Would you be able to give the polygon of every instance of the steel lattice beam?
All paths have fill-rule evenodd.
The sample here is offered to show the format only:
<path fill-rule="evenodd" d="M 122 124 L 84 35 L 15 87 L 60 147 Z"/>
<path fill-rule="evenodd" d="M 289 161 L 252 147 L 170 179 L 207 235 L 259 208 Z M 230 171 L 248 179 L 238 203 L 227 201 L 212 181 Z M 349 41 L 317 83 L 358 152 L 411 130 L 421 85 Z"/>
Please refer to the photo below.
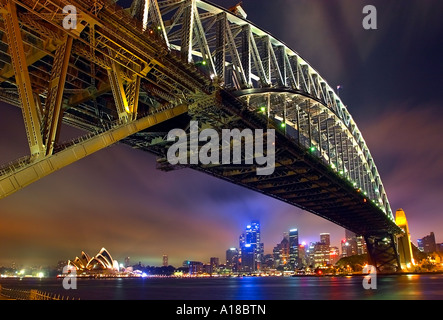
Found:
<path fill-rule="evenodd" d="M 11 0 L 7 0 L 3 13 L 5 23 L 5 27 L 8 40 L 9 48 L 10 53 L 15 75 L 15 79 L 20 97 L 24 122 L 30 150 L 32 156 L 40 156 L 45 152 L 41 134 L 40 131 L 40 126 L 34 94 L 33 94 L 31 82 L 28 69 L 28 64 L 24 50 L 22 37 L 17 14 L 17 9 L 15 3 Z"/>
<path fill-rule="evenodd" d="M 69 36 L 66 36 L 66 41 L 57 49 L 51 72 L 51 76 L 45 105 L 44 128 L 43 137 L 46 147 L 46 155 L 52 155 L 55 144 L 58 140 L 63 112 L 62 108 L 63 98 L 63 94 L 72 46 L 73 38 Z"/>
<path fill-rule="evenodd" d="M 0 176 L 0 199 L 5 197 L 46 176 L 64 167 L 89 155 L 105 148 L 136 133 L 163 122 L 174 118 L 187 112 L 188 108 L 185 104 L 149 115 L 132 122 L 119 124 L 102 133 L 80 139 L 73 144 L 63 148 L 50 157 L 41 158 L 39 160 L 26 163 L 7 174 Z"/>

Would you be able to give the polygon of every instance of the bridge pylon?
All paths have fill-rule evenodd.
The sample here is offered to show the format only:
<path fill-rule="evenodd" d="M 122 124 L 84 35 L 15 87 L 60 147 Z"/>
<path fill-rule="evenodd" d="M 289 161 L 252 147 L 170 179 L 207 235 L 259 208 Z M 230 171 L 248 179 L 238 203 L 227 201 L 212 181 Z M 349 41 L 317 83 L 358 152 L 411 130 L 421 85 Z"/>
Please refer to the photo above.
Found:
<path fill-rule="evenodd" d="M 369 264 L 375 266 L 378 273 L 396 273 L 401 271 L 401 266 L 398 252 L 397 247 L 397 238 L 393 233 L 382 232 L 377 234 L 373 234 L 364 237 L 367 245 Z"/>
<path fill-rule="evenodd" d="M 397 241 L 397 245 L 399 256 L 401 266 L 402 270 L 408 270 L 411 266 L 415 264 L 414 261 L 411 242 L 409 230 L 407 221 L 405 213 L 403 209 L 398 209 L 396 212 L 396 219 L 395 221 L 398 226 L 404 230 L 404 234 L 398 236 Z"/>

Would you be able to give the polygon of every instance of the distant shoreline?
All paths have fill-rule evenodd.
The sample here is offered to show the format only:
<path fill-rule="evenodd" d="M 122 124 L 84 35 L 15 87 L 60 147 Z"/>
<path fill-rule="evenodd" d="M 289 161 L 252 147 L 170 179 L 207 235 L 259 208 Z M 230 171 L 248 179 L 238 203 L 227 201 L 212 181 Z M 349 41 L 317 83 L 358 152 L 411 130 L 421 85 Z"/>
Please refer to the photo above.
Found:
<path fill-rule="evenodd" d="M 138 276 L 129 276 L 97 275 L 80 275 L 76 277 L 78 280 L 83 279 L 139 279 L 156 278 L 160 279 L 164 278 L 185 279 L 221 279 L 230 278 L 228 279 L 237 278 L 303 278 L 310 277 L 314 278 L 329 277 L 359 277 L 366 276 L 369 274 L 357 273 L 350 274 L 323 274 L 319 275 L 315 274 L 274 275 L 237 275 L 215 276 L 184 276 L 148 275 L 144 277 Z M 419 275 L 438 275 L 443 274 L 443 271 L 430 271 L 426 272 L 410 272 L 388 273 L 377 273 L 377 276 L 386 276 Z M 0 283 L 4 280 L 17 280 L 21 281 L 27 279 L 32 280 L 59 279 L 61 282 L 65 276 L 61 275 L 50 277 L 18 277 L 14 276 L 10 277 L 4 277 L 0 278 Z"/>

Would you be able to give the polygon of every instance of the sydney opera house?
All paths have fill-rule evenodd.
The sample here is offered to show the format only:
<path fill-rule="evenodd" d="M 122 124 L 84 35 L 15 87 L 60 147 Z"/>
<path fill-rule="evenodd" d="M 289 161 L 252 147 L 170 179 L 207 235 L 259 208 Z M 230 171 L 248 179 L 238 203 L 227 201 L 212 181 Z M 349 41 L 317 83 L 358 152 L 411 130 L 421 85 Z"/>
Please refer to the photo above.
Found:
<path fill-rule="evenodd" d="M 68 260 L 68 265 L 74 266 L 79 274 L 84 273 L 88 274 L 93 273 L 108 274 L 119 272 L 119 266 L 117 260 L 113 260 L 109 252 L 103 247 L 98 254 L 91 258 L 86 252 L 82 252 L 81 257 L 77 257 L 73 260 Z"/>

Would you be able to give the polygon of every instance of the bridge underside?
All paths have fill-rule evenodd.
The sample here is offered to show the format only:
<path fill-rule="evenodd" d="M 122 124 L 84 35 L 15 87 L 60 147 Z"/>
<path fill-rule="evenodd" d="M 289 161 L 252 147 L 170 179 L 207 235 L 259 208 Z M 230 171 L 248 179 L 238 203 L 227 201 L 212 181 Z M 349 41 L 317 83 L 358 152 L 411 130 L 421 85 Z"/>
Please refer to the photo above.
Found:
<path fill-rule="evenodd" d="M 275 171 L 270 175 L 257 175 L 257 165 L 244 164 L 232 165 L 221 164 L 195 165 L 185 165 L 188 167 L 237 184 L 301 208 L 320 216 L 358 234 L 365 235 L 383 230 L 389 233 L 398 232 L 398 228 L 387 219 L 379 214 L 379 207 L 368 201 L 362 193 L 356 192 L 355 187 L 351 184 L 338 177 L 336 172 L 324 164 L 307 149 L 299 146 L 279 128 L 277 123 L 267 123 L 265 118 L 248 110 L 246 106 L 229 93 L 221 90 L 220 95 L 222 103 L 195 114 L 191 112 L 176 119 L 174 124 L 153 127 L 123 140 L 125 144 L 137 149 L 150 152 L 159 156 L 159 168 L 165 170 L 179 169 L 185 166 L 175 166 L 170 165 L 166 159 L 167 149 L 173 143 L 167 141 L 166 137 L 169 129 L 181 126 L 185 131 L 191 120 L 195 120 L 204 125 L 210 123 L 211 127 L 221 132 L 229 120 L 229 126 L 241 129 L 261 129 L 268 126 L 276 129 L 276 139 L 275 143 L 278 147 L 275 156 Z M 215 112 L 220 116 L 215 120 Z M 242 159 L 246 158 L 243 153 Z"/>

